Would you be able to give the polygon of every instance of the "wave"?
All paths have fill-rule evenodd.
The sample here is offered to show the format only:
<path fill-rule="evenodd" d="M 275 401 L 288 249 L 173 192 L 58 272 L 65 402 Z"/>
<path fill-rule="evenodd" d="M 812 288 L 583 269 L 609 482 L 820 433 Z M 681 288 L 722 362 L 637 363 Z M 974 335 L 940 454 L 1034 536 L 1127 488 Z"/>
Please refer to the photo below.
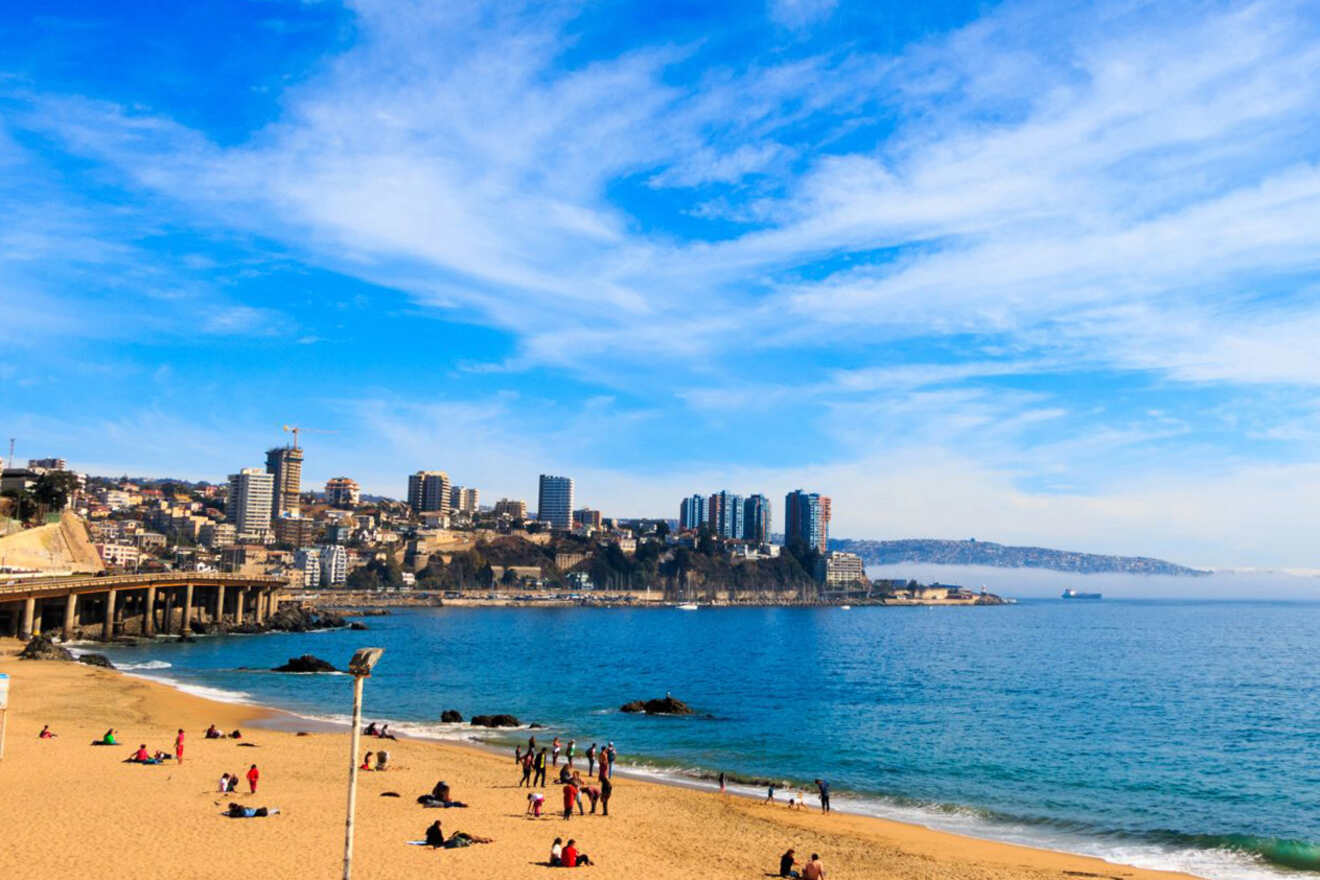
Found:
<path fill-rule="evenodd" d="M 184 682 L 177 679 L 154 675 L 136 675 L 132 672 L 125 672 L 126 675 L 163 684 L 185 693 L 218 702 L 241 704 L 254 704 L 250 693 L 212 687 Z"/>
<path fill-rule="evenodd" d="M 124 671 L 147 670 L 155 670 L 172 668 L 173 664 L 166 661 L 152 660 L 139 663 L 116 664 L 117 668 Z"/>

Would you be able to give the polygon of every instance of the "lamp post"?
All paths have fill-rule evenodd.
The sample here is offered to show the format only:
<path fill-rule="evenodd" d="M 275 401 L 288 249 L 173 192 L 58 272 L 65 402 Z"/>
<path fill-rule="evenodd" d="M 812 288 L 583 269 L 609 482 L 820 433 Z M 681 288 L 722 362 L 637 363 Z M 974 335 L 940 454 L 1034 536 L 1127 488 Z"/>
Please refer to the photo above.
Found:
<path fill-rule="evenodd" d="M 343 880 L 350 880 L 353 850 L 354 828 L 354 818 L 356 799 L 356 788 L 358 772 L 357 755 L 360 745 L 363 688 L 365 679 L 370 677 L 371 671 L 383 653 L 382 648 L 364 648 L 358 650 L 350 661 L 348 671 L 354 678 L 354 696 L 352 720 L 350 755 L 350 768 L 346 820 Z"/>

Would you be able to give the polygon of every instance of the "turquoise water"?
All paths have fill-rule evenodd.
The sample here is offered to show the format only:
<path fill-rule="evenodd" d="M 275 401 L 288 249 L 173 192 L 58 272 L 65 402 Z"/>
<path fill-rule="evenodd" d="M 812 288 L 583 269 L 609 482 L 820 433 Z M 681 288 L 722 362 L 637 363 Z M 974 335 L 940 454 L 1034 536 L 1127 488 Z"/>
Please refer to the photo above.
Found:
<path fill-rule="evenodd" d="M 387 650 L 367 689 L 368 717 L 395 720 L 403 731 L 436 736 L 471 735 L 471 730 L 438 724 L 440 711 L 509 712 L 580 744 L 614 740 L 623 762 L 642 772 L 691 776 L 722 770 L 749 780 L 832 781 L 836 806 L 990 837 L 1038 844 L 1217 878 L 1267 877 L 1292 869 L 1320 870 L 1320 715 L 1315 635 L 1320 629 L 1320 603 L 1110 601 L 1083 603 L 1041 600 L 1006 607 L 805 609 L 426 609 L 366 620 L 372 631 L 222 638 L 111 651 L 112 659 L 136 672 L 317 716 L 342 717 L 351 691 L 343 676 L 287 676 L 237 667 L 269 667 L 304 651 L 344 664 L 358 645 L 378 645 Z M 701 718 L 645 718 L 616 712 L 622 702 L 668 692 L 692 704 Z"/>

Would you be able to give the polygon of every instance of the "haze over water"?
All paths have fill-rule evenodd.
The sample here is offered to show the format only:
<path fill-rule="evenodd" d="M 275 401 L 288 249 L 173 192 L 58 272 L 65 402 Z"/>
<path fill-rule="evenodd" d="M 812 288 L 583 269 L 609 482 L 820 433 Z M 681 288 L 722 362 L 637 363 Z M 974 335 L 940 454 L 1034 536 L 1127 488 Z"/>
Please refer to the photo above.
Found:
<path fill-rule="evenodd" d="M 549 726 L 537 739 L 576 737 L 579 748 L 613 739 L 624 763 L 671 775 L 725 770 L 747 779 L 832 780 L 839 806 L 953 829 L 1220 878 L 1275 876 L 1279 865 L 1320 868 L 1320 782 L 1314 733 L 1320 725 L 1314 647 L 1320 604 L 1307 602 L 1025 600 L 1016 606 L 973 608 L 757 608 L 680 610 L 526 609 L 426 609 L 369 619 L 370 631 L 199 640 L 193 644 L 112 650 L 112 660 L 188 685 L 220 689 L 310 715 L 342 717 L 350 691 L 343 676 L 287 676 L 237 667 L 267 668 L 305 651 L 342 663 L 359 644 L 382 645 L 387 651 L 367 689 L 368 717 L 398 719 L 404 731 L 452 736 L 471 732 L 435 723 L 444 708 L 471 714 L 505 712 Z M 710 718 L 645 718 L 618 713 L 620 703 L 670 691 Z"/>

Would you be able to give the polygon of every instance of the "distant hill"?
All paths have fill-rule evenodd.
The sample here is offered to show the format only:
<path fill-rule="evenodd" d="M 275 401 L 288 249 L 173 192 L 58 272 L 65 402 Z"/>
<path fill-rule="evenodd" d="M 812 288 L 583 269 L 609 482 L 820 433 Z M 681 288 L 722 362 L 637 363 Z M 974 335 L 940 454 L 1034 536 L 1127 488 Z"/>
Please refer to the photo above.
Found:
<path fill-rule="evenodd" d="M 1158 559 L 1094 554 L 1035 547 L 1021 547 L 971 540 L 908 539 L 900 540 L 874 540 L 830 539 L 828 548 L 858 554 L 867 565 L 886 565 L 904 563 L 922 563 L 1047 569 L 1081 574 L 1114 573 L 1189 576 L 1203 576 L 1211 573 Z"/>

